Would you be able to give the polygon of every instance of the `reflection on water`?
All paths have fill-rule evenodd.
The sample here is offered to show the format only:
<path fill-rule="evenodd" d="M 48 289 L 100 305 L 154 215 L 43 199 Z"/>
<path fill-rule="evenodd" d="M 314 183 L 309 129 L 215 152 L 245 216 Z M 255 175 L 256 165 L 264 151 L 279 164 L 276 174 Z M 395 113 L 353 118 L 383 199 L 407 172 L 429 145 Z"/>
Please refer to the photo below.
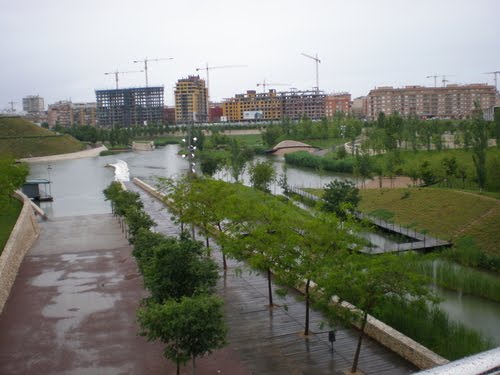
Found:
<path fill-rule="evenodd" d="M 156 177 L 174 177 L 187 173 L 188 164 L 177 153 L 179 149 L 179 145 L 169 145 L 152 151 L 135 152 L 99 157 L 51 162 L 50 179 L 52 183 L 51 190 L 54 198 L 54 202 L 42 202 L 41 206 L 46 212 L 49 217 L 72 216 L 105 213 L 110 213 L 110 204 L 104 200 L 103 190 L 114 180 L 114 168 L 106 168 L 106 164 L 115 163 L 120 159 L 127 163 L 130 173 L 130 179 L 137 177 L 154 185 Z M 469 296 L 463 296 L 455 292 L 440 290 L 441 295 L 447 299 L 441 305 L 451 316 L 471 327 L 487 333 L 495 339 L 500 346 L 500 326 L 498 317 L 500 316 L 500 304 Z M 321 177 L 312 171 L 291 167 L 287 167 L 288 184 L 301 187 L 320 187 L 341 176 L 327 173 Z M 48 163 L 30 164 L 30 178 L 48 178 Z M 373 242 L 379 242 L 381 246 L 390 246 L 398 243 L 390 238 L 383 239 L 379 238 L 372 238 Z M 282 174 L 283 158 L 273 158 L 273 164 L 278 174 Z M 229 173 L 220 172 L 217 177 L 225 180 L 230 181 Z M 271 188 L 274 193 L 281 193 L 281 188 L 276 184 Z M 246 172 L 243 180 L 248 184 L 250 180 Z M 257 160 L 264 160 L 264 157 L 258 157 Z"/>
<path fill-rule="evenodd" d="M 450 318 L 462 322 L 467 326 L 478 330 L 486 336 L 491 337 L 496 345 L 500 345 L 500 303 L 469 295 L 463 295 L 461 292 L 448 290 L 440 287 L 435 287 L 436 294 L 445 300 L 440 303 L 440 307 L 449 314 Z"/>

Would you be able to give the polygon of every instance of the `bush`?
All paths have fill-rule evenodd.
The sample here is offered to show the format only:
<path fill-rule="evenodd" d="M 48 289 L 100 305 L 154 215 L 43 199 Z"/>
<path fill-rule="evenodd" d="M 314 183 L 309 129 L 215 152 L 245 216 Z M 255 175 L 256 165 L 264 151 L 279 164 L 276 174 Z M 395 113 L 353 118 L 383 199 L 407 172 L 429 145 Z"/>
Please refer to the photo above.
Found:
<path fill-rule="evenodd" d="M 319 157 L 321 156 L 316 156 L 304 151 L 292 153 L 285 155 L 285 162 L 289 164 L 301 167 L 315 168 L 313 169 L 322 168 L 327 171 L 335 172 L 340 173 L 353 173 L 355 161 L 353 158 L 347 158 L 339 160 L 331 156 Z"/>

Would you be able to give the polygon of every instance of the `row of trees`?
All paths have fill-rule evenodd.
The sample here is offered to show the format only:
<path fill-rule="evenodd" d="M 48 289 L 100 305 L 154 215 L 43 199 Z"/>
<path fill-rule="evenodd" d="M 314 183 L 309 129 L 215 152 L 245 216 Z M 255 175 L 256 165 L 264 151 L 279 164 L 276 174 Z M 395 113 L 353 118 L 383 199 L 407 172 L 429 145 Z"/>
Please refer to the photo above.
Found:
<path fill-rule="evenodd" d="M 304 326 L 304 335 L 310 335 L 309 311 L 312 300 L 321 301 L 330 306 L 332 294 L 356 304 L 359 310 L 342 309 L 344 317 L 359 319 L 360 331 L 359 342 L 353 363 L 352 372 L 356 371 L 363 336 L 368 314 L 380 303 L 388 298 L 416 301 L 428 300 L 430 295 L 421 276 L 413 273 L 410 258 L 387 255 L 373 259 L 357 253 L 362 241 L 355 235 L 355 225 L 349 214 L 352 205 L 344 205 L 340 208 L 325 207 L 324 213 L 311 214 L 298 208 L 292 204 L 266 193 L 237 184 L 228 184 L 223 181 L 192 177 L 178 180 L 161 179 L 158 187 L 165 192 L 169 204 L 181 225 L 192 225 L 200 228 L 200 233 L 207 238 L 211 235 L 216 236 L 223 255 L 225 269 L 227 268 L 226 255 L 243 260 L 268 274 L 269 308 L 275 308 L 271 281 L 273 276 L 281 283 L 300 288 L 303 292 L 306 304 Z M 330 212 L 339 209 L 343 214 L 342 220 Z M 312 289 L 313 281 L 319 286 Z M 341 187 L 347 190 L 353 186 Z M 206 244 L 209 253 L 209 240 Z"/>
<path fill-rule="evenodd" d="M 138 267 L 143 277 L 145 286 L 151 296 L 143 300 L 137 316 L 141 329 L 141 334 L 151 340 L 159 340 L 165 343 L 164 356 L 176 363 L 177 374 L 180 375 L 180 364 L 185 365 L 191 358 L 194 374 L 195 370 L 195 359 L 225 345 L 226 328 L 224 324 L 222 309 L 224 302 L 213 294 L 218 277 L 218 271 L 215 262 L 204 255 L 202 243 L 191 240 L 184 232 L 179 239 L 152 232 L 150 228 L 156 224 L 142 209 L 142 205 L 138 194 L 124 191 L 119 183 L 113 182 L 104 192 L 106 199 L 112 202 L 113 211 L 117 216 L 125 218 L 130 234 L 129 241 L 134 244 L 133 254 L 137 261 Z"/>

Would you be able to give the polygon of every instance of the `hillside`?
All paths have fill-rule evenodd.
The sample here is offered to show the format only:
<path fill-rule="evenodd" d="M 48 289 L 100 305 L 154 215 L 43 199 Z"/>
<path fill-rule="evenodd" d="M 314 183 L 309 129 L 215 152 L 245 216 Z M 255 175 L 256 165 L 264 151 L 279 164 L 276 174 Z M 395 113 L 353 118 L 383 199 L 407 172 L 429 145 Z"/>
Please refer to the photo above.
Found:
<path fill-rule="evenodd" d="M 471 193 L 447 189 L 427 188 L 413 188 L 409 189 L 365 189 L 360 191 L 362 199 L 359 205 L 360 210 L 366 213 L 376 214 L 400 224 L 422 231 L 427 231 L 431 234 L 443 239 L 455 240 L 460 237 L 469 236 L 474 238 L 479 248 L 492 255 L 500 255 L 500 233 L 498 229 L 500 222 L 500 201 L 495 199 Z"/>
<path fill-rule="evenodd" d="M 15 158 L 19 158 L 51 155 L 75 152 L 84 149 L 84 145 L 69 135 L 59 135 L 49 130 L 41 128 L 19 117 L 0 117 L 0 155 L 9 155 Z"/>

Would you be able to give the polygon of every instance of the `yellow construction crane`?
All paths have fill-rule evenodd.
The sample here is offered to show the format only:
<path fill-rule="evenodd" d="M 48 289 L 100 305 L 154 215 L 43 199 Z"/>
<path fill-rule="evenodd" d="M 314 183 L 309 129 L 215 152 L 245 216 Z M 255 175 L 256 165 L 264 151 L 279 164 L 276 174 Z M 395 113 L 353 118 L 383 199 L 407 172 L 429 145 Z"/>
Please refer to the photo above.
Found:
<path fill-rule="evenodd" d="M 205 70 L 206 72 L 207 93 L 207 109 L 208 111 L 209 99 L 209 72 L 210 70 L 219 69 L 232 68 L 247 67 L 247 65 L 233 65 L 213 66 L 209 66 L 206 62 L 206 66 L 201 68 L 196 68 L 196 71 Z"/>
<path fill-rule="evenodd" d="M 498 77 L 497 79 L 498 74 L 500 74 L 500 71 L 494 71 L 490 72 L 482 73 L 484 74 L 492 74 L 494 75 L 494 79 L 496 92 L 498 92 L 497 81 Z"/>
<path fill-rule="evenodd" d="M 146 84 L 146 87 L 148 87 L 148 62 L 154 62 L 171 60 L 174 58 L 162 58 L 150 59 L 146 58 L 143 60 L 136 60 L 132 62 L 137 63 L 144 63 L 144 68 Z"/>
<path fill-rule="evenodd" d="M 269 83 L 264 79 L 262 83 L 257 83 L 258 88 L 260 86 L 264 87 L 263 88 L 263 92 L 265 93 L 266 91 L 266 87 L 269 86 L 290 86 L 290 84 L 276 83 Z"/>
<path fill-rule="evenodd" d="M 319 94 L 319 81 L 318 64 L 322 62 L 321 61 L 318 57 L 317 53 L 316 56 L 313 56 L 303 53 L 300 54 L 315 61 L 316 69 L 316 90 Z"/>
<path fill-rule="evenodd" d="M 120 71 L 116 70 L 115 72 L 106 72 L 103 74 L 108 75 L 114 74 L 115 75 L 116 89 L 120 88 L 118 86 L 119 80 L 118 75 L 120 74 L 137 73 L 143 72 L 143 70 L 135 71 Z"/>

